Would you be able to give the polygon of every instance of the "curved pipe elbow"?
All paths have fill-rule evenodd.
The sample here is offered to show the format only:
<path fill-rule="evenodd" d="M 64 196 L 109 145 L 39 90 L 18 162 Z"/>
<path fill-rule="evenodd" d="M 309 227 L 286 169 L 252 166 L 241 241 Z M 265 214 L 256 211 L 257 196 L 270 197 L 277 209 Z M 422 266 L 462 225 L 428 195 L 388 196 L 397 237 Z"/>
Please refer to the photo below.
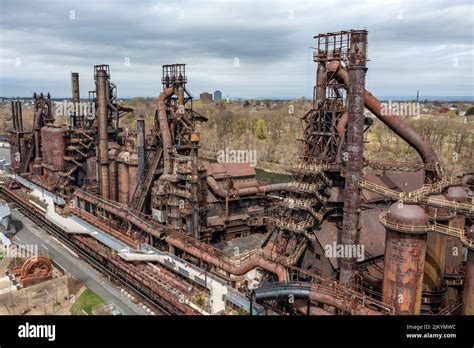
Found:
<path fill-rule="evenodd" d="M 382 111 L 382 106 L 379 100 L 372 94 L 368 91 L 364 89 L 364 104 L 366 108 L 412 147 L 415 149 L 422 159 L 423 163 L 431 165 L 435 170 L 436 174 L 438 174 L 438 163 L 439 161 L 436 153 L 430 143 L 425 139 L 414 129 L 399 117 L 391 114 L 384 114 Z M 326 65 L 327 72 L 333 75 L 336 79 L 344 84 L 346 89 L 349 87 L 349 77 L 346 69 L 342 67 L 340 61 L 332 61 Z"/>
<path fill-rule="evenodd" d="M 171 160 L 169 154 L 169 149 L 172 145 L 171 134 L 170 128 L 167 117 L 165 101 L 174 94 L 174 90 L 172 87 L 168 87 L 157 97 L 157 107 L 158 115 L 160 130 L 162 136 L 164 161 L 164 173 L 168 174 L 172 174 L 172 169 Z"/>

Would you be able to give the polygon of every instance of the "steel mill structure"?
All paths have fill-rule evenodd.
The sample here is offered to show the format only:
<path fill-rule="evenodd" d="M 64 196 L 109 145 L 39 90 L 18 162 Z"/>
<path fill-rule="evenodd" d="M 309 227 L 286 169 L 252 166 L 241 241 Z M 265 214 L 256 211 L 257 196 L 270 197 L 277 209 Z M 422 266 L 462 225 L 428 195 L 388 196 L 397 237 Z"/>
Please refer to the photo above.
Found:
<path fill-rule="evenodd" d="M 95 91 L 89 92 L 90 114 L 80 108 L 79 75 L 72 72 L 72 100 L 74 107 L 67 125 L 55 123 L 51 96 L 34 93 L 34 124 L 31 130 L 24 129 L 21 102 L 12 102 L 13 125 L 11 135 L 12 174 L 1 187 L 3 197 L 16 203 L 27 215 L 113 279 L 127 287 L 159 313 L 184 314 L 364 314 L 377 315 L 474 313 L 473 173 L 450 177 L 444 175 L 436 153 L 427 141 L 400 117 L 383 112 L 381 103 L 364 87 L 367 64 L 367 30 L 352 30 L 317 35 L 314 57 L 317 72 L 312 108 L 303 116 L 302 152 L 297 165 L 291 169 L 293 181 L 283 184 L 268 184 L 257 179 L 255 169 L 248 164 L 210 163 L 199 158 L 201 138 L 196 126 L 200 122 L 204 128 L 207 117 L 193 110 L 193 98 L 187 86 L 186 66 L 182 64 L 163 65 L 162 91 L 157 98 L 154 124 L 146 125 L 143 119 L 136 119 L 136 129 L 122 128 L 120 118 L 134 111 L 117 103 L 117 85 L 111 82 L 109 65 L 94 66 Z M 365 135 L 376 117 L 420 154 L 418 163 L 387 162 L 364 157 Z"/>

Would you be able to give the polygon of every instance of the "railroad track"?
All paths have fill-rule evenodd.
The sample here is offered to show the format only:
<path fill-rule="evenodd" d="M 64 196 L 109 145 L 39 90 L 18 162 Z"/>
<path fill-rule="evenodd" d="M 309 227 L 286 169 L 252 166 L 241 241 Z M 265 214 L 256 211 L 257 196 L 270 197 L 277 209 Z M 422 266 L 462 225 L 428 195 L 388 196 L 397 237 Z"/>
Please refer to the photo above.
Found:
<path fill-rule="evenodd" d="M 136 283 L 132 283 L 124 273 L 117 268 L 112 270 L 104 266 L 97 258 L 93 250 L 82 248 L 74 242 L 64 230 L 52 224 L 39 214 L 35 214 L 33 209 L 3 186 L 0 184 L 0 197 L 6 201 L 15 203 L 21 213 L 68 247 L 94 268 L 127 290 L 132 295 L 147 306 L 157 314 L 165 315 L 180 314 L 170 308 L 167 303 L 159 302 L 151 297 L 146 291 Z"/>

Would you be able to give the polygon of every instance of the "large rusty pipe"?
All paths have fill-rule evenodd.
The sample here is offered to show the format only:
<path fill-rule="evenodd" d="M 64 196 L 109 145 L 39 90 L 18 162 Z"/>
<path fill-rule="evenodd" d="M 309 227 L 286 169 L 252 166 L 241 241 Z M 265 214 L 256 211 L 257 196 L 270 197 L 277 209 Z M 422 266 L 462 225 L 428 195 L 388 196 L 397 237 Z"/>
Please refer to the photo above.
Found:
<path fill-rule="evenodd" d="M 97 84 L 98 116 L 99 149 L 100 155 L 101 185 L 100 183 L 101 191 L 101 196 L 106 199 L 109 199 L 110 195 L 109 178 L 109 169 L 108 146 L 108 118 L 107 95 L 108 91 L 107 86 L 107 82 L 108 76 L 106 70 L 97 70 Z"/>
<path fill-rule="evenodd" d="M 153 226 L 148 224 L 141 219 L 130 213 L 127 209 L 113 205 L 104 201 L 99 198 L 80 190 L 76 190 L 74 193 L 75 196 L 80 199 L 88 202 L 122 219 L 131 223 L 138 228 L 143 231 L 159 239 L 163 238 L 163 232 Z"/>
<path fill-rule="evenodd" d="M 431 144 L 427 141 L 413 128 L 402 120 L 401 117 L 390 114 L 385 114 L 382 110 L 382 106 L 379 100 L 372 94 L 365 89 L 363 94 L 365 107 L 412 147 L 416 150 L 425 164 L 429 164 L 434 168 L 438 168 L 438 158 L 436 153 Z M 345 84 L 347 89 L 349 85 L 349 78 L 347 70 L 341 66 L 339 61 L 333 61 L 327 64 L 327 71 L 330 73 L 335 73 L 335 77 Z"/>
<path fill-rule="evenodd" d="M 157 98 L 157 107 L 158 115 L 160 130 L 162 137 L 163 146 L 164 168 L 164 174 L 168 175 L 172 174 L 172 165 L 169 153 L 169 149 L 170 149 L 172 145 L 171 134 L 169 125 L 167 117 L 165 101 L 174 93 L 174 88 L 170 87 L 164 90 Z"/>
<path fill-rule="evenodd" d="M 312 107 L 316 108 L 320 105 L 319 104 L 323 102 L 326 97 L 326 87 L 327 83 L 326 79 L 326 67 L 324 62 L 318 62 L 317 69 L 317 73 L 316 80 L 317 82 L 315 100 L 315 105 Z"/>
<path fill-rule="evenodd" d="M 280 183 L 278 184 L 274 184 L 258 186 L 236 189 L 231 190 L 229 193 L 230 196 L 236 196 L 240 197 L 258 194 L 263 194 L 271 192 L 285 189 L 287 187 L 287 183 Z M 209 187 L 214 194 L 223 199 L 226 199 L 228 196 L 228 192 L 220 186 L 217 182 L 212 176 L 207 176 L 207 182 Z"/>
<path fill-rule="evenodd" d="M 289 296 L 293 296 L 294 300 L 312 301 L 320 303 L 334 307 L 348 314 L 365 315 L 381 315 L 384 313 L 370 308 L 359 301 L 347 300 L 352 297 L 350 293 L 346 293 L 346 295 L 340 296 L 340 294 L 345 292 L 347 289 L 337 284 L 330 286 L 320 284 L 300 283 L 289 282 L 291 283 L 283 283 L 272 286 L 256 289 L 253 295 L 257 301 L 267 300 L 287 300 Z M 302 303 L 297 304 L 295 301 L 295 306 L 301 311 L 308 312 L 302 309 Z M 387 313 L 391 310 L 387 307 Z M 312 312 L 310 308 L 310 313 Z"/>
<path fill-rule="evenodd" d="M 283 265 L 266 259 L 259 254 L 255 254 L 245 261 L 237 266 L 210 253 L 203 248 L 200 248 L 184 241 L 180 238 L 172 235 L 172 233 L 165 236 L 165 241 L 174 246 L 192 255 L 225 271 L 237 276 L 243 275 L 256 267 L 260 267 L 268 271 L 277 275 L 279 281 L 284 282 L 288 281 L 288 277 L 286 269 Z M 77 198 L 84 200 L 122 219 L 131 223 L 141 230 L 158 238 L 163 238 L 163 232 L 154 226 L 147 223 L 124 208 L 116 206 L 81 190 L 76 190 L 74 194 Z M 196 245 L 205 245 L 197 240 Z"/>
<path fill-rule="evenodd" d="M 358 315 L 382 315 L 383 313 L 369 308 L 364 306 L 360 304 L 355 305 L 349 301 L 337 297 L 330 291 L 328 292 L 325 288 L 320 286 L 317 284 L 313 284 L 311 288 L 310 297 L 312 301 L 318 302 L 332 306 L 333 306 L 343 311 L 343 312 Z"/>
<path fill-rule="evenodd" d="M 336 128 L 338 132 L 341 137 L 345 134 L 346 130 L 346 127 L 349 119 L 349 115 L 348 112 L 343 112 L 338 122 L 337 123 Z"/>
<path fill-rule="evenodd" d="M 286 268 L 281 264 L 268 260 L 259 254 L 255 254 L 251 256 L 245 261 L 237 265 L 233 264 L 191 244 L 184 241 L 180 238 L 179 238 L 170 234 L 165 237 L 165 241 L 177 248 L 186 252 L 196 257 L 205 262 L 215 266 L 231 274 L 238 276 L 244 275 L 251 270 L 257 267 L 259 267 L 277 275 L 279 281 L 284 282 L 288 281 L 288 276 Z"/>

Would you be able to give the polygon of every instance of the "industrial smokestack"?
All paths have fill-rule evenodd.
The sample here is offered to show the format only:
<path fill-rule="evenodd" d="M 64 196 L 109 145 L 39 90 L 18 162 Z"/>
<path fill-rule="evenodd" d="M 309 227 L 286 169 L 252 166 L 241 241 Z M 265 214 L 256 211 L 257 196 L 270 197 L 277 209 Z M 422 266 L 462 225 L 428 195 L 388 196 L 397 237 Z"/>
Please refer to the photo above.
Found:
<path fill-rule="evenodd" d="M 96 67 L 96 85 L 98 108 L 98 122 L 99 144 L 99 148 L 101 176 L 100 180 L 101 194 L 104 199 L 109 199 L 110 195 L 109 176 L 109 167 L 108 144 L 108 120 L 107 97 L 108 90 L 107 89 L 107 85 L 108 75 L 106 70 L 102 69 L 102 66 Z"/>
<path fill-rule="evenodd" d="M 138 177 L 141 177 L 143 170 L 145 162 L 145 120 L 143 119 L 138 119 L 137 122 L 138 133 L 137 136 L 137 141 L 138 163 Z"/>
<path fill-rule="evenodd" d="M 11 104 L 12 115 L 13 127 L 13 131 L 18 131 L 17 113 L 17 108 L 16 103 L 17 105 L 16 101 L 13 101 L 12 99 Z"/>
<path fill-rule="evenodd" d="M 76 111 L 77 109 L 76 107 L 80 101 L 79 80 L 79 74 L 77 73 L 72 72 L 71 74 L 72 88 L 72 101 L 74 106 L 74 110 L 72 115 L 71 116 L 71 128 L 77 128 L 75 127 L 81 128 L 83 127 L 82 116 L 83 115 L 77 115 Z"/>
<path fill-rule="evenodd" d="M 22 105 L 20 101 L 17 101 L 17 117 L 18 131 L 23 132 L 23 126 L 22 109 Z"/>
<path fill-rule="evenodd" d="M 360 234 L 359 227 L 360 205 L 360 191 L 358 183 L 361 176 L 364 165 L 362 156 L 363 150 L 363 137 L 365 116 L 364 115 L 364 100 L 363 96 L 365 88 L 366 53 L 367 30 L 353 31 L 350 38 L 349 63 L 349 85 L 347 97 L 348 111 L 347 150 L 348 155 L 345 165 L 345 195 L 343 213 L 342 245 L 350 247 L 343 250 L 348 250 L 353 246 L 359 245 Z M 340 275 L 340 280 L 344 286 L 349 286 L 353 278 L 357 271 L 357 260 L 355 254 L 350 257 L 345 257 L 341 260 Z"/>

